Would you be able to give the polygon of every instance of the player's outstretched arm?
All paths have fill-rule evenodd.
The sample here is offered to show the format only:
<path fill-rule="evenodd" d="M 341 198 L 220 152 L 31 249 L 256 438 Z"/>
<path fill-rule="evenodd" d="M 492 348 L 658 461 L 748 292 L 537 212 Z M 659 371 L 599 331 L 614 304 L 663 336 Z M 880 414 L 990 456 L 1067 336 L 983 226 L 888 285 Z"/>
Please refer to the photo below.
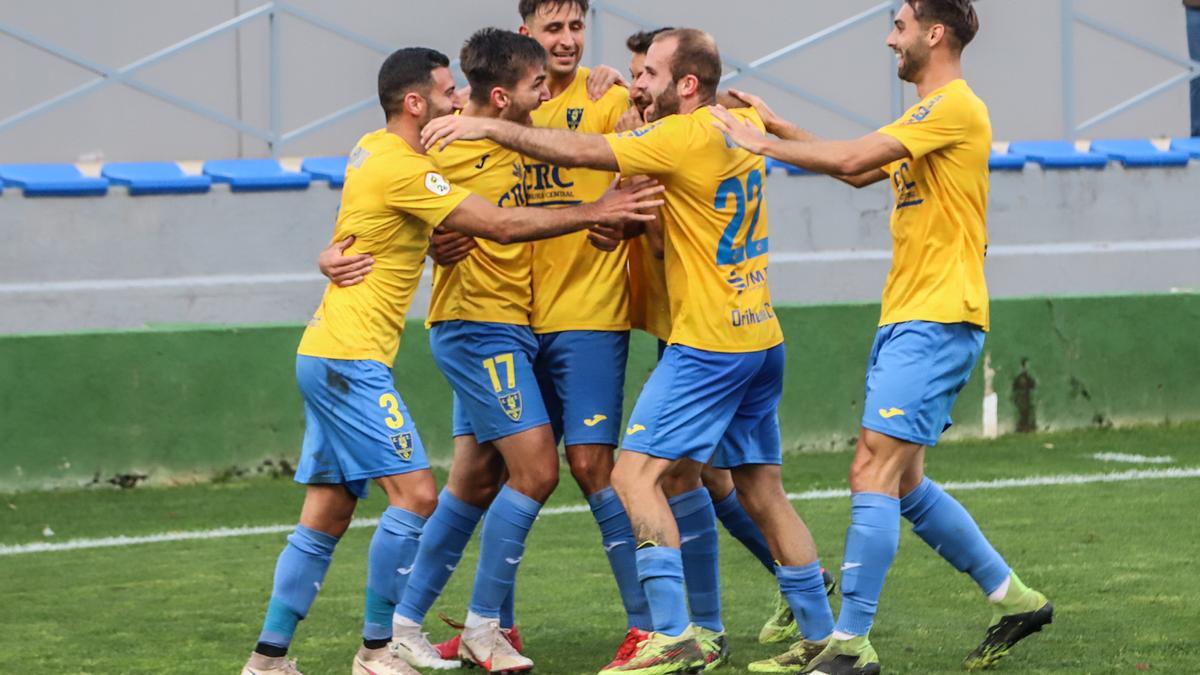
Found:
<path fill-rule="evenodd" d="M 629 221 L 645 222 L 654 218 L 654 212 L 664 203 L 660 196 L 665 188 L 657 183 L 622 189 L 615 182 L 598 201 L 569 208 L 553 209 L 531 207 L 501 208 L 476 195 L 470 195 L 442 221 L 443 226 L 470 236 L 484 238 L 504 244 L 546 239 L 581 230 L 594 224 L 617 224 Z"/>
<path fill-rule="evenodd" d="M 457 115 L 450 115 L 431 120 L 420 133 L 425 149 L 442 148 L 457 140 L 476 140 L 487 138 L 515 151 L 541 161 L 569 168 L 581 167 L 615 172 L 620 170 L 616 157 L 604 137 L 597 134 L 584 134 L 567 130 L 534 128 L 498 119 Z"/>
<path fill-rule="evenodd" d="M 773 139 L 748 122 L 733 117 L 727 110 L 719 106 L 709 108 L 718 121 L 713 124 L 728 135 L 733 142 L 753 153 L 768 156 L 813 171 L 830 175 L 857 187 L 863 187 L 885 179 L 887 174 L 881 169 L 889 163 L 909 156 L 908 150 L 897 140 L 884 134 L 874 133 L 852 141 L 824 141 L 777 116 L 762 104 L 769 114 L 764 119 L 764 126 L 779 138 Z"/>

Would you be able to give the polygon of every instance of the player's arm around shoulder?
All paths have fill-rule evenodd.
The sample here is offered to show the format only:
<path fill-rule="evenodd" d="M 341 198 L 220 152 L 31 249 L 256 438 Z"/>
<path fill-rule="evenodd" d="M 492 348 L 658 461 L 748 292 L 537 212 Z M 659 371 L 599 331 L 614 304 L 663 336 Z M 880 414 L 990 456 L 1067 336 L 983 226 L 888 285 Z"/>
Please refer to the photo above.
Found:
<path fill-rule="evenodd" d="M 569 168 L 581 167 L 615 172 L 619 170 L 616 157 L 603 136 L 596 134 L 584 134 L 561 129 L 534 128 L 499 119 L 450 115 L 431 120 L 422 131 L 422 141 L 427 149 L 443 148 L 457 140 L 477 140 L 487 138 L 519 153 L 541 161 Z"/>

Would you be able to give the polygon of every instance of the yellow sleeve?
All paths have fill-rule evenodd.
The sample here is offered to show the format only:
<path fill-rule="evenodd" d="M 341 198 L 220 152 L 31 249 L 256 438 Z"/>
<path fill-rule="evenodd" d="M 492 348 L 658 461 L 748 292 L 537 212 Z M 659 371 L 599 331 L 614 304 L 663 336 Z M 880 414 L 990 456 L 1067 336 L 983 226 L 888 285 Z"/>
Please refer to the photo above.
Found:
<path fill-rule="evenodd" d="M 423 173 L 401 177 L 389 187 L 387 195 L 387 205 L 391 208 L 414 216 L 435 228 L 471 194 L 468 190 L 452 184 L 430 164 Z"/>
<path fill-rule="evenodd" d="M 605 134 L 605 138 L 617 159 L 620 171 L 624 176 L 647 175 L 661 175 L 671 173 L 678 168 L 686 156 L 690 140 L 689 117 L 674 115 L 628 132 Z"/>
<path fill-rule="evenodd" d="M 880 129 L 879 133 L 890 136 L 900 142 L 914 159 L 919 159 L 924 156 L 955 144 L 966 136 L 969 119 L 966 106 L 960 105 L 958 99 L 947 95 L 942 95 L 920 105 L 909 115 Z"/>

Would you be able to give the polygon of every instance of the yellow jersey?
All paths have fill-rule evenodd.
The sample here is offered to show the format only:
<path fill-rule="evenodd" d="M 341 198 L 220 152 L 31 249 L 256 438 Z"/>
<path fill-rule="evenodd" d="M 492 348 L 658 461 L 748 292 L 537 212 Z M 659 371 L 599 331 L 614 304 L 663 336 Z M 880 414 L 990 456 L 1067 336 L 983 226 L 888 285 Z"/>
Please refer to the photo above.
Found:
<path fill-rule="evenodd" d="M 650 175 L 667 187 L 661 212 L 665 238 L 665 265 L 672 324 L 669 342 L 708 351 L 733 353 L 766 350 L 783 342 L 783 335 L 771 301 L 768 284 L 768 223 L 765 192 L 765 160 L 738 147 L 713 126 L 715 119 L 705 106 L 688 115 L 671 115 L 634 131 L 605 136 L 624 175 Z M 761 118 L 751 109 L 739 109 L 731 112 L 763 129 Z"/>
<path fill-rule="evenodd" d="M 627 266 L 627 243 L 612 252 L 602 252 L 588 243 L 586 230 L 533 243 L 533 304 L 531 324 L 536 333 L 545 333 L 572 330 L 626 330 L 630 329 Z M 585 85 L 590 70 L 581 66 L 570 86 L 556 97 L 544 103 L 531 114 L 535 127 L 567 129 L 584 133 L 608 133 L 614 130 L 619 119 L 629 106 L 628 90 L 613 86 L 599 101 L 591 101 Z M 530 206 L 561 207 L 594 201 L 601 197 L 616 176 L 612 173 L 582 168 L 564 168 L 528 160 L 525 186 Z"/>
<path fill-rule="evenodd" d="M 891 178 L 896 200 L 890 226 L 893 239 L 893 260 L 884 291 L 880 326 L 914 320 L 942 323 L 970 323 L 989 330 L 989 298 L 983 269 L 988 243 L 986 220 L 989 192 L 989 157 L 993 138 L 988 109 L 963 80 L 959 78 L 931 93 L 898 120 L 878 131 L 901 142 L 912 156 L 884 167 Z"/>
<path fill-rule="evenodd" d="M 655 257 L 646 236 L 640 236 L 630 241 L 628 255 L 629 263 L 630 317 L 631 327 L 641 330 L 663 341 L 667 341 L 670 337 L 671 323 L 669 298 L 667 291 L 665 265 L 664 260 Z"/>
<path fill-rule="evenodd" d="M 465 259 L 450 267 L 435 266 L 431 302 L 426 325 L 452 320 L 528 325 L 532 302 L 531 273 L 531 246 L 527 243 L 503 244 L 478 238 L 476 246 Z M 431 159 L 452 183 L 503 208 L 524 206 L 526 202 L 524 187 L 525 170 L 522 156 L 491 141 L 457 141 L 442 151 L 431 151 Z"/>
<path fill-rule="evenodd" d="M 407 312 L 422 275 L 430 233 L 471 193 L 448 182 L 426 155 L 414 151 L 402 138 L 383 129 L 363 136 L 350 155 L 333 240 L 338 241 L 354 235 L 355 241 L 346 254 L 369 253 L 376 259 L 372 270 L 359 285 L 343 288 L 330 283 L 298 346 L 299 355 L 348 360 L 373 360 L 392 366 L 399 346 Z"/>

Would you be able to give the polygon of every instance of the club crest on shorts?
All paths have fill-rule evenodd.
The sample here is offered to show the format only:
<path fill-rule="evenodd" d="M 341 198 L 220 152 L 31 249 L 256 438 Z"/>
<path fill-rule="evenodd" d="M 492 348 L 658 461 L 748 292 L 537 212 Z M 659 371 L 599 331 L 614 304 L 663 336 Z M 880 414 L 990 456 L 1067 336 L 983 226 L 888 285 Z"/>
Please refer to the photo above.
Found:
<path fill-rule="evenodd" d="M 389 438 L 398 457 L 405 461 L 409 461 L 413 453 L 413 438 L 411 432 L 399 433 L 401 434 L 391 435 Z"/>
<path fill-rule="evenodd" d="M 512 421 L 517 422 L 521 420 L 523 409 L 522 396 L 520 390 L 515 391 L 497 396 L 498 401 L 502 409 L 505 413 Z"/>
<path fill-rule="evenodd" d="M 582 120 L 584 109 L 582 108 L 568 108 L 566 111 L 566 120 L 569 129 L 573 131 L 578 130 Z"/>

